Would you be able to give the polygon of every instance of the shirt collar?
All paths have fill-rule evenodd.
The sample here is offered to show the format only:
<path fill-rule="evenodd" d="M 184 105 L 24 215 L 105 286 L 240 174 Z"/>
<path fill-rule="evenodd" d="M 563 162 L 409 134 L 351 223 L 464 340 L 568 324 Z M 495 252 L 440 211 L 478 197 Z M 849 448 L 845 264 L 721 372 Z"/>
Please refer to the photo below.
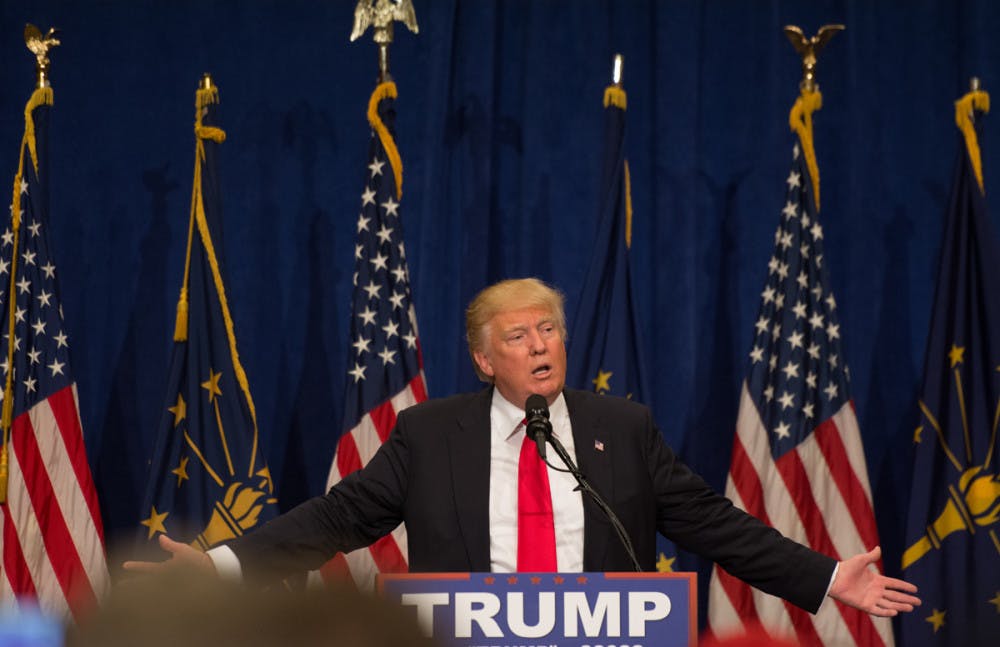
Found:
<path fill-rule="evenodd" d="M 491 414 L 494 428 L 508 430 L 504 436 L 507 440 L 521 429 L 521 425 L 525 416 L 524 409 L 510 402 L 502 396 L 498 389 L 494 388 L 491 406 Z M 557 398 L 549 407 L 549 418 L 552 423 L 555 435 L 560 436 L 559 432 L 563 427 L 562 421 L 568 418 L 568 410 L 563 393 L 561 391 Z"/>

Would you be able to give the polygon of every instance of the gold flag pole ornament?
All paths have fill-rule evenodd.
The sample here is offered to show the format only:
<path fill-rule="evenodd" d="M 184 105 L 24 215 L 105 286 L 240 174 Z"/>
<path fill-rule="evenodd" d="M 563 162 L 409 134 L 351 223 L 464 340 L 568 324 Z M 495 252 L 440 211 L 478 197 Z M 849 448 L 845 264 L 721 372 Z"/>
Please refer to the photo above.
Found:
<path fill-rule="evenodd" d="M 379 48 L 379 83 L 391 82 L 389 71 L 389 58 L 388 47 L 394 40 L 394 21 L 400 21 L 415 34 L 419 32 L 412 0 L 359 0 L 354 13 L 354 22 L 350 39 L 351 43 L 361 36 L 371 25 L 373 29 L 373 38 Z"/>
<path fill-rule="evenodd" d="M 11 208 L 12 253 L 8 289 L 7 315 L 6 320 L 9 342 L 6 357 L 7 372 L 5 380 L 0 425 L 3 435 L 3 443 L 0 449 L 0 503 L 7 501 L 8 467 L 8 458 L 12 424 L 14 399 L 13 394 L 13 365 L 15 317 L 14 294 L 17 265 L 21 216 L 21 196 L 27 185 L 24 179 L 25 147 L 29 152 L 34 172 L 38 173 L 38 162 L 33 115 L 36 106 L 53 105 L 53 93 L 49 79 L 49 51 L 61 42 L 55 38 L 56 29 L 50 29 L 44 36 L 36 26 L 28 23 L 24 31 L 25 46 L 36 56 L 36 87 L 24 109 L 25 127 L 19 153 L 19 167 L 14 179 Z"/>
<path fill-rule="evenodd" d="M 793 25 L 784 26 L 784 32 L 802 59 L 803 77 L 800 83 L 800 94 L 790 112 L 789 121 L 791 129 L 797 133 L 811 178 L 816 211 L 820 212 L 820 186 L 818 165 L 816 161 L 813 140 L 812 113 L 822 107 L 822 98 L 816 78 L 816 67 L 819 54 L 832 37 L 837 33 L 844 30 L 844 24 L 829 24 L 821 27 L 815 36 L 807 38 L 800 27 Z"/>

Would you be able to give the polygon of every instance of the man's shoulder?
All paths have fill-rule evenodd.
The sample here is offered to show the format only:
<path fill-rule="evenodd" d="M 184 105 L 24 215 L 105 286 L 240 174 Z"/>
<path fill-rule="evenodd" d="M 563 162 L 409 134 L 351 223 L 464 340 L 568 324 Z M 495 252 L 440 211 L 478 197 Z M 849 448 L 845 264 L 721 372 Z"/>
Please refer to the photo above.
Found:
<path fill-rule="evenodd" d="M 651 415 L 648 406 L 629 399 L 617 396 L 597 394 L 592 392 L 566 388 L 564 394 L 571 416 L 582 415 L 610 415 L 641 418 L 645 418 Z"/>
<path fill-rule="evenodd" d="M 400 412 L 400 415 L 404 415 L 409 418 L 432 418 L 440 416 L 451 416 L 468 409 L 484 403 L 488 407 L 490 399 L 490 389 L 485 389 L 477 392 L 462 393 L 450 396 L 430 399 L 412 406 Z"/>

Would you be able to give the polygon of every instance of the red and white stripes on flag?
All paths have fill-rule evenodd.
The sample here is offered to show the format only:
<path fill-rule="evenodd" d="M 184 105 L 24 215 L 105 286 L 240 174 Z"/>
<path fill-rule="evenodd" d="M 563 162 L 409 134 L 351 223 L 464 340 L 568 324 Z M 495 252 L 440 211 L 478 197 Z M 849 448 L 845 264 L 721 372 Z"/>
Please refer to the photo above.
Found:
<path fill-rule="evenodd" d="M 356 427 L 341 437 L 328 478 L 328 489 L 349 474 L 363 467 L 372 457 L 394 428 L 398 411 L 428 399 L 422 370 L 403 390 L 365 415 Z M 370 546 L 345 554 L 338 554 L 319 570 L 324 581 L 342 580 L 349 575 L 359 589 L 372 589 L 377 573 L 405 572 L 407 568 L 407 540 L 405 528 L 402 524 L 391 533 Z"/>
<path fill-rule="evenodd" d="M 839 560 L 864 552 L 879 544 L 860 433 L 852 403 L 847 401 L 831 418 L 819 424 L 806 440 L 776 460 L 772 460 L 767 431 L 744 383 L 731 464 L 725 493 L 736 505 L 778 529 L 788 537 Z M 713 570 L 709 591 L 709 622 L 712 632 L 719 636 L 759 622 L 774 635 L 792 636 L 803 645 L 851 645 L 868 646 L 893 644 L 890 619 L 873 617 L 827 598 L 815 616 L 778 598 L 756 590 L 716 566 Z"/>
<path fill-rule="evenodd" d="M 77 618 L 97 603 L 107 591 L 109 582 L 104 550 L 103 533 L 96 492 L 87 461 L 74 385 L 57 391 L 14 420 L 9 450 L 8 499 L 1 506 L 3 575 L 0 579 L 0 604 L 9 605 L 17 598 L 36 598 L 43 612 L 67 619 Z"/>

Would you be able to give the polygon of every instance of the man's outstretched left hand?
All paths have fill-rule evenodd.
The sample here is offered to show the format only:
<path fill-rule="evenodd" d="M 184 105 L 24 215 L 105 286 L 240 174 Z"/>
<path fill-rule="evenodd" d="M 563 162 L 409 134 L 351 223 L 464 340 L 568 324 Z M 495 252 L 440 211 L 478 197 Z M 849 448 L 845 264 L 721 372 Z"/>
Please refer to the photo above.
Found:
<path fill-rule="evenodd" d="M 903 580 L 887 577 L 877 572 L 873 567 L 881 557 L 881 547 L 875 547 L 872 551 L 856 555 L 839 563 L 837 574 L 829 592 L 830 597 L 876 616 L 891 617 L 901 612 L 909 612 L 921 604 L 920 599 L 910 594 L 918 592 L 916 586 Z"/>

